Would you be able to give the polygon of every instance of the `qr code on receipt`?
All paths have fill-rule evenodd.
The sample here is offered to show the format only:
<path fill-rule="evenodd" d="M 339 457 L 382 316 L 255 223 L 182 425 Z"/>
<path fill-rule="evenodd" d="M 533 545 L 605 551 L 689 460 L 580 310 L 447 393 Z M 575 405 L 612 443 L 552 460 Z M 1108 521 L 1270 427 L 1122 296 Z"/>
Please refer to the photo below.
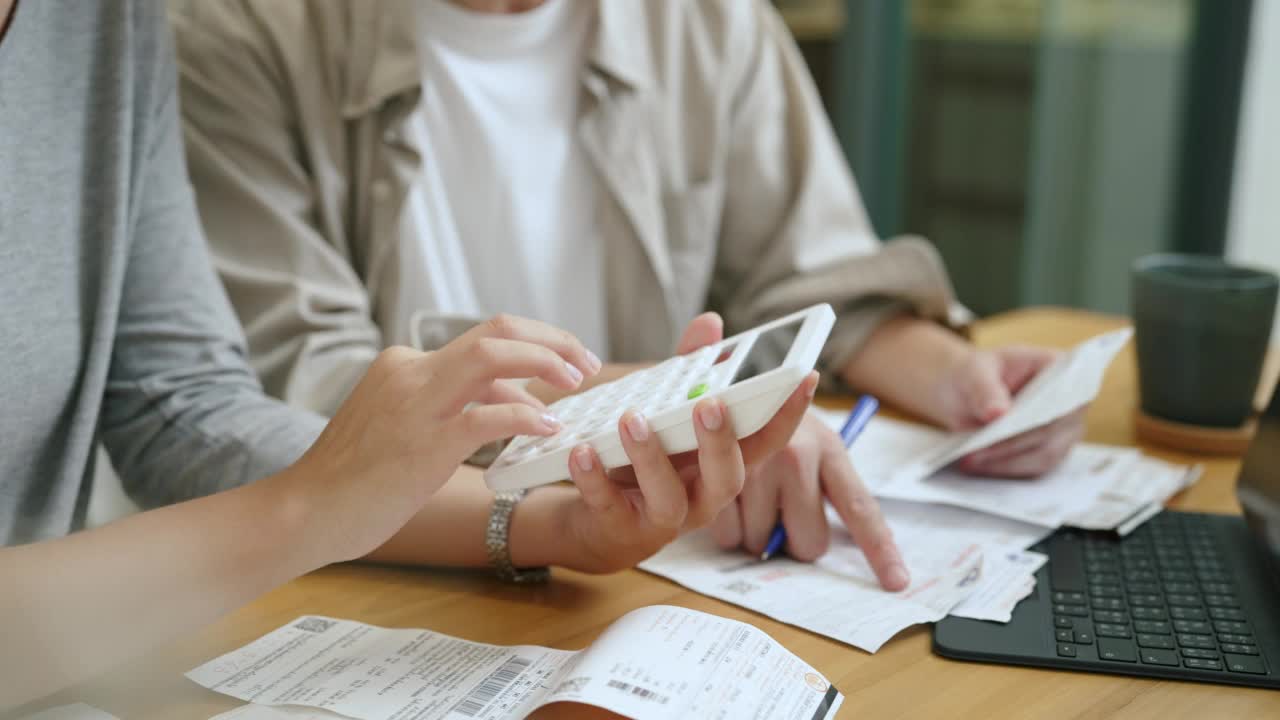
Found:
<path fill-rule="evenodd" d="M 307 617 L 294 624 L 294 628 L 303 631 L 315 633 L 322 633 L 330 629 L 336 622 L 336 621 L 313 617 Z"/>

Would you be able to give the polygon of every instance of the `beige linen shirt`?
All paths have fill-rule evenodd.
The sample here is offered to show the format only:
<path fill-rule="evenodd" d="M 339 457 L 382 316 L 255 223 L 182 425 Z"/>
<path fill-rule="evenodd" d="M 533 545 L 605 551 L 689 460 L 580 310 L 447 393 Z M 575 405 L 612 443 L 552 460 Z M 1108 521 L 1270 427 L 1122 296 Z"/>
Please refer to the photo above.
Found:
<path fill-rule="evenodd" d="M 875 236 L 807 70 L 779 16 L 765 0 L 600 0 L 589 40 L 578 132 L 600 182 L 595 220 L 604 249 L 611 361 L 658 360 L 670 354 L 685 324 L 702 310 L 720 311 L 730 334 L 819 301 L 833 304 L 839 319 L 821 360 L 823 368 L 841 369 L 879 322 L 904 310 L 953 325 L 966 321 L 935 250 L 919 237 L 881 243 Z M 423 349 L 437 348 L 478 320 L 398 307 L 400 274 L 391 267 L 399 243 L 431 240 L 402 237 L 408 193 L 425 160 L 403 131 L 422 96 L 413 0 L 170 0 L 179 49 L 181 92 L 190 172 L 216 263 L 248 336 L 253 361 L 270 393 L 324 414 L 334 411 L 383 345 L 389 317 L 412 317 L 409 336 Z"/>

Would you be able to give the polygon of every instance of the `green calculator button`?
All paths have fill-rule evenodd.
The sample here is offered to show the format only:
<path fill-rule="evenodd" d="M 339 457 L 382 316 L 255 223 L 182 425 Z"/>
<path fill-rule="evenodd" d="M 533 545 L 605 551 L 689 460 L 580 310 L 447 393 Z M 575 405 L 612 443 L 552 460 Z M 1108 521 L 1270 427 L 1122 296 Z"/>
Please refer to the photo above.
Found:
<path fill-rule="evenodd" d="M 688 393 L 688 399 L 694 399 L 706 393 L 709 388 L 708 383 L 699 383 L 691 388 Z"/>

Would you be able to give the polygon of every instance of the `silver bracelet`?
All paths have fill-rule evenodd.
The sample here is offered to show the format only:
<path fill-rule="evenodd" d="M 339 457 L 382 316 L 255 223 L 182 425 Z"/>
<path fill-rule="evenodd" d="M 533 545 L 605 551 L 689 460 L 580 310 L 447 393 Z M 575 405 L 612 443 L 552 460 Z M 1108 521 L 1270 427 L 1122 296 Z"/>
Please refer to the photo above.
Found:
<path fill-rule="evenodd" d="M 486 531 L 486 547 L 488 558 L 498 577 L 506 581 L 521 584 L 528 584 L 546 582 L 550 576 L 549 568 L 543 567 L 522 569 L 514 567 L 511 560 L 509 533 L 511 516 L 517 504 L 528 493 L 527 489 L 509 492 L 499 492 L 495 496 Z"/>

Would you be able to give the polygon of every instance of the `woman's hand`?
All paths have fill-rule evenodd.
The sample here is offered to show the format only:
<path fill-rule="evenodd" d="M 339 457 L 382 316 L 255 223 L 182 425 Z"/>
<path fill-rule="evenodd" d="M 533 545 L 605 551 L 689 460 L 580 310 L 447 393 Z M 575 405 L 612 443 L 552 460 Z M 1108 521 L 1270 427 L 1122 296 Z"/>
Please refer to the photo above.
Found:
<path fill-rule="evenodd" d="M 669 457 L 643 417 L 631 411 L 621 416 L 618 430 L 632 465 L 606 473 L 594 451 L 585 444 L 574 449 L 570 457 L 570 472 L 577 489 L 558 487 L 541 488 L 531 493 L 513 517 L 513 560 L 524 565 L 557 565 L 594 573 L 612 572 L 628 568 L 647 558 L 684 532 L 709 524 L 741 492 L 748 465 L 770 456 L 785 446 L 803 417 L 817 384 L 816 372 L 805 379 L 766 426 L 740 441 L 735 436 L 728 408 L 717 398 L 704 399 L 696 405 L 693 414 L 699 449 Z M 530 525 L 543 525 L 544 531 L 523 533 Z"/>
<path fill-rule="evenodd" d="M 381 353 L 309 451 L 279 479 L 290 484 L 289 498 L 300 501 L 311 522 L 322 528 L 318 564 L 357 558 L 372 551 L 402 527 L 473 452 L 488 442 L 521 434 L 546 436 L 557 433 L 561 426 L 540 401 L 502 378 L 536 377 L 556 387 L 571 391 L 600 369 L 600 361 L 570 334 L 537 321 L 501 315 L 477 326 L 436 352 L 426 353 L 394 347 Z"/>

